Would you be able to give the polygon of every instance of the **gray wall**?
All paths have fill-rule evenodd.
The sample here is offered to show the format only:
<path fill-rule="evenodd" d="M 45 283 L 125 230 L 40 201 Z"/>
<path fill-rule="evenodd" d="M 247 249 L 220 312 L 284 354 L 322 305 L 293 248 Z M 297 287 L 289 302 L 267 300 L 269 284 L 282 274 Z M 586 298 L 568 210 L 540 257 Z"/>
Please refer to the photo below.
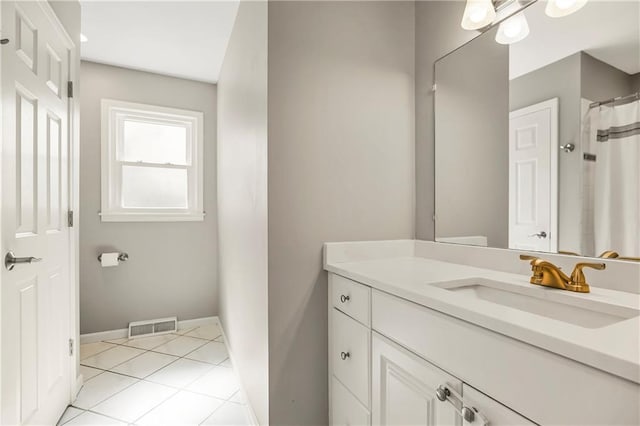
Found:
<path fill-rule="evenodd" d="M 267 2 L 241 2 L 218 84 L 218 203 L 219 225 L 219 301 L 220 317 L 232 353 L 249 400 L 261 424 L 269 424 L 268 387 L 267 255 Z"/>
<path fill-rule="evenodd" d="M 269 2 L 269 90 L 268 107 L 269 273 L 270 421 L 272 425 L 326 425 L 328 421 L 327 385 L 327 275 L 322 269 L 322 248 L 325 241 L 414 238 L 414 2 Z"/>
<path fill-rule="evenodd" d="M 574 153 L 568 154 L 560 151 L 558 164 L 559 170 L 559 208 L 558 227 L 559 231 L 558 246 L 559 250 L 581 252 L 581 225 L 580 218 L 582 206 L 581 197 L 581 185 L 582 159 L 580 153 L 580 124 L 581 120 L 580 93 L 581 82 L 580 75 L 581 53 L 577 53 L 566 58 L 512 80 L 510 84 L 510 110 L 512 111 L 554 98 L 559 98 L 559 145 L 565 144 L 569 142 L 573 143 L 578 147 Z"/>
<path fill-rule="evenodd" d="M 581 55 L 581 96 L 586 99 L 594 101 L 601 101 L 620 96 L 625 96 L 637 91 L 637 79 L 640 74 L 635 75 L 631 75 L 593 57 L 583 52 Z"/>
<path fill-rule="evenodd" d="M 437 90 L 435 95 L 436 115 L 435 133 L 437 142 L 435 152 L 436 237 L 452 237 L 481 235 L 487 237 L 489 246 L 508 248 L 509 170 L 508 166 L 509 58 L 509 47 L 495 42 L 497 29 L 493 29 L 458 49 L 436 63 L 436 78 Z"/>
<path fill-rule="evenodd" d="M 125 328 L 130 321 L 175 316 L 180 320 L 216 315 L 216 256 L 216 89 L 214 85 L 82 61 L 80 103 L 82 112 L 81 129 L 80 207 L 82 212 L 80 219 L 80 333 L 86 333 Z M 195 110 L 204 112 L 204 206 L 207 214 L 203 222 L 137 223 L 109 223 L 100 221 L 100 128 L 100 100 L 107 98 Z M 128 252 L 131 259 L 117 267 L 101 268 L 97 258 L 99 252 L 116 250 Z"/>
<path fill-rule="evenodd" d="M 434 102 L 432 88 L 434 80 L 434 61 L 476 36 L 476 32 L 463 30 L 460 26 L 460 21 L 466 3 L 460 1 L 417 1 L 415 6 L 415 139 L 416 207 L 416 238 L 427 240 L 434 240 L 434 226 L 433 217 L 435 212 L 434 199 L 434 174 L 435 154 L 433 106 Z"/>

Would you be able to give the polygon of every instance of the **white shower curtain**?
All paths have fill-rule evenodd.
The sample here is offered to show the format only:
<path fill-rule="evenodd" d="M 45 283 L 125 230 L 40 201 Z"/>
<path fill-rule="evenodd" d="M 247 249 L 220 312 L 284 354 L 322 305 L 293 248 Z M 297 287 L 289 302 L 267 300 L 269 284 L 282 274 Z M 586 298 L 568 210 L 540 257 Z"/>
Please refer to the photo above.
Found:
<path fill-rule="evenodd" d="M 589 150 L 596 155 L 595 172 L 593 190 L 593 228 L 595 256 L 607 250 L 616 250 L 621 256 L 640 257 L 640 101 L 636 101 L 621 105 L 596 107 L 591 110 L 589 116 L 590 127 Z"/>

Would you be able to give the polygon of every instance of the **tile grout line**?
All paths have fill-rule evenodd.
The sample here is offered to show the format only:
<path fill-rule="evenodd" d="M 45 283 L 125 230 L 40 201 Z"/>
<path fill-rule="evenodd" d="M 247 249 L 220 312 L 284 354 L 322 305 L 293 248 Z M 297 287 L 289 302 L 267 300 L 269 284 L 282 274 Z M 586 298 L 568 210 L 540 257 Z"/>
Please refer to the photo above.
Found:
<path fill-rule="evenodd" d="M 82 359 L 79 364 L 88 367 L 108 371 L 134 359 L 149 352 L 177 357 L 179 358 L 183 358 L 201 348 L 208 343 L 215 342 L 224 344 L 225 348 L 228 353 L 228 347 L 226 346 L 226 342 L 220 342 L 214 339 L 216 339 L 223 336 L 220 335 L 213 339 L 209 339 L 193 337 L 200 340 L 204 340 L 207 342 L 195 348 L 184 355 L 181 356 L 164 352 L 155 351 L 153 350 L 183 336 L 178 335 L 178 337 L 167 342 L 162 343 L 149 349 L 125 345 L 125 344 L 106 342 L 118 346 L 135 349 L 142 350 L 143 352 L 106 370 L 101 368 L 85 364 L 82 364 Z M 97 355 L 108 351 L 115 348 L 109 348 L 84 359 L 92 358 Z M 204 361 L 194 360 L 193 361 L 203 362 Z M 224 362 L 227 358 L 220 362 Z"/>
<path fill-rule="evenodd" d="M 167 400 L 181 391 L 185 391 L 222 401 L 222 405 L 230 400 L 238 391 L 234 392 L 228 399 L 217 398 L 210 395 L 192 391 L 186 388 L 207 374 L 215 367 L 227 368 L 220 365 L 220 364 L 230 358 L 228 356 L 218 364 L 215 364 L 186 358 L 186 356 L 199 349 L 208 343 L 203 344 L 182 356 L 178 356 L 159 352 L 154 352 L 152 349 L 146 350 L 142 353 L 133 357 L 126 361 L 111 367 L 112 369 L 144 354 L 148 352 L 152 352 L 167 355 L 176 356 L 177 358 L 170 363 L 158 369 L 141 379 L 137 377 L 124 374 L 109 370 L 100 369 L 100 368 L 87 365 L 84 366 L 101 370 L 102 372 L 91 378 L 93 379 L 106 372 L 123 376 L 135 379 L 137 381 L 91 406 L 90 408 L 86 409 L 71 405 L 73 407 L 81 410 L 93 412 L 95 414 L 104 415 L 101 413 L 92 411 L 92 409 L 109 399 L 119 394 L 129 388 L 142 381 L 156 385 L 168 387 L 177 391 L 161 402 L 135 421 L 137 421 L 154 409 L 158 407 Z M 207 364 L 211 366 L 207 371 L 184 386 L 180 388 L 173 386 L 153 382 L 145 379 L 156 372 L 175 363 L 181 359 L 185 359 L 191 361 Z M 220 335 L 211 340 L 202 338 L 197 338 L 209 342 L 217 341 L 214 339 L 217 339 L 223 335 Z M 228 347 L 226 346 L 226 342 L 217 342 L 219 343 L 223 343 L 227 352 L 228 352 Z M 130 347 L 122 344 L 110 343 L 115 345 L 128 347 Z M 109 417 L 116 420 L 128 422 L 126 420 Z M 114 348 L 109 348 L 99 353 L 105 352 Z M 168 342 L 166 342 L 154 347 L 155 348 L 161 346 Z M 214 413 L 212 412 L 205 420 L 209 418 Z"/>
<path fill-rule="evenodd" d="M 205 418 L 201 424 L 207 420 L 217 411 L 228 403 L 246 408 L 246 404 L 230 401 L 234 396 L 238 394 L 239 390 L 234 391 L 228 398 L 220 398 L 186 389 L 191 385 L 209 373 L 216 367 L 227 369 L 230 367 L 220 365 L 230 359 L 228 355 L 229 350 L 226 342 L 217 340 L 224 335 L 220 334 L 213 339 L 193 336 L 186 336 L 186 333 L 182 335 L 171 333 L 176 336 L 175 338 L 148 349 L 125 345 L 125 342 L 119 343 L 115 343 L 107 341 L 102 342 L 117 346 L 122 346 L 142 350 L 143 352 L 106 370 L 101 368 L 82 364 L 86 367 L 92 368 L 102 371 L 90 379 L 91 380 L 107 372 L 131 378 L 136 380 L 135 382 L 86 409 L 75 406 L 73 404 L 69 405 L 84 412 L 68 420 L 70 421 L 82 414 L 88 412 L 128 423 L 128 421 L 93 411 L 94 408 L 107 400 L 112 398 L 138 383 L 143 382 L 170 388 L 174 392 L 135 420 L 134 423 L 148 414 L 182 391 L 204 396 L 221 402 L 220 406 L 213 411 Z M 211 366 L 205 372 L 181 387 L 177 387 L 160 383 L 153 382 L 145 379 L 161 370 L 177 362 L 182 359 Z M 145 354 L 149 352 L 177 357 L 176 359 L 141 378 L 113 371 L 113 369 Z M 156 349 L 161 346 L 179 338 L 180 337 L 189 337 L 205 341 L 206 342 L 181 356 L 154 351 Z M 223 344 L 227 353 L 227 357 L 217 363 L 213 363 L 187 358 L 187 356 L 200 349 L 211 342 L 215 342 Z M 107 351 L 114 348 L 111 347 L 85 358 L 86 359 Z M 187 333 L 191 332 L 196 329 L 193 329 Z"/>

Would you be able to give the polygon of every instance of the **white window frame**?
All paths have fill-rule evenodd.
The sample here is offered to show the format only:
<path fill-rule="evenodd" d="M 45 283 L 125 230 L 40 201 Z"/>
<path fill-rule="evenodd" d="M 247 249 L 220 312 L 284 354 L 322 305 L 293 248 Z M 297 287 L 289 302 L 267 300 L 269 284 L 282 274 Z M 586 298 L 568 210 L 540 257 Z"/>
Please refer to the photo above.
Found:
<path fill-rule="evenodd" d="M 203 200 L 203 113 L 199 112 L 109 99 L 103 99 L 101 103 L 102 114 L 101 119 L 101 211 L 100 215 L 103 222 L 157 222 L 204 221 Z M 122 161 L 118 157 L 118 147 L 123 141 L 122 125 L 126 119 L 148 122 L 170 123 L 184 125 L 187 129 L 187 165 L 161 164 Z M 188 188 L 187 209 L 163 208 L 123 208 L 121 192 L 122 186 L 122 169 L 123 165 L 131 165 L 147 167 L 178 168 L 187 170 Z"/>

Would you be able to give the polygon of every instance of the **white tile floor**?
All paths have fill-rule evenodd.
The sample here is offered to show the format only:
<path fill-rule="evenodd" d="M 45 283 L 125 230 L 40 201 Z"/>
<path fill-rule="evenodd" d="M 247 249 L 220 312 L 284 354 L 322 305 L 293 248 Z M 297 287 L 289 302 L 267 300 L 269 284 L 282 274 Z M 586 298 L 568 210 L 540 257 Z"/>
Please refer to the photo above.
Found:
<path fill-rule="evenodd" d="M 84 377 L 84 385 L 73 404 L 65 412 L 58 425 L 150 425 L 154 426 L 193 425 L 251 425 L 248 408 L 239 392 L 239 383 L 233 371 L 226 347 L 217 324 L 213 324 L 171 334 L 135 339 L 121 339 L 80 345 L 81 371 Z"/>

